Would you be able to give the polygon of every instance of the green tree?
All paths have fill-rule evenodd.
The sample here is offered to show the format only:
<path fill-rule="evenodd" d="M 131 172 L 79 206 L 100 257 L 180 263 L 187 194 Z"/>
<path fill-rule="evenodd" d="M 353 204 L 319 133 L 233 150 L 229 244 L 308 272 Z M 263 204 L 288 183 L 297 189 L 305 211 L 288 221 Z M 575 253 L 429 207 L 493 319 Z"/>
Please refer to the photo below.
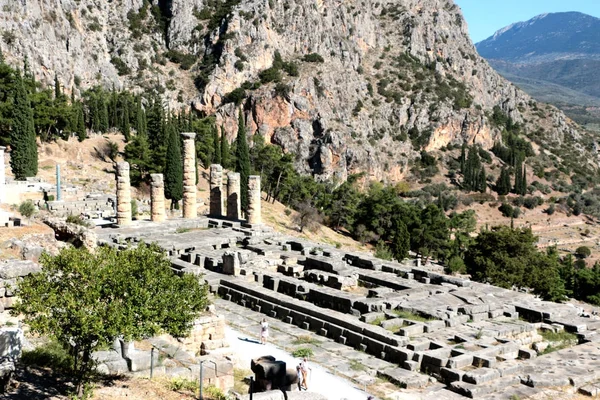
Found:
<path fill-rule="evenodd" d="M 221 155 L 222 157 L 220 141 L 216 127 L 212 130 L 212 133 L 213 145 L 214 149 L 213 164 L 221 164 Z"/>
<path fill-rule="evenodd" d="M 20 214 L 25 217 L 29 219 L 34 215 L 36 211 L 34 203 L 30 200 L 26 200 L 20 204 L 18 209 Z"/>
<path fill-rule="evenodd" d="M 79 101 L 74 106 L 74 112 L 76 116 L 75 119 L 75 126 L 73 127 L 74 131 L 77 135 L 79 142 L 83 141 L 87 136 L 85 125 L 85 119 L 84 115 L 83 106 Z"/>
<path fill-rule="evenodd" d="M 577 248 L 575 252 L 576 256 L 580 258 L 587 258 L 591 255 L 591 251 L 589 247 L 585 246 L 581 246 Z"/>
<path fill-rule="evenodd" d="M 496 183 L 496 192 L 500 195 L 505 195 L 509 193 L 511 188 L 511 182 L 510 175 L 507 169 L 506 168 L 502 168 L 500 175 L 497 180 Z"/>
<path fill-rule="evenodd" d="M 171 209 L 175 208 L 178 209 L 178 202 L 183 198 L 183 163 L 181 153 L 180 139 L 173 125 L 169 124 L 167 129 L 168 131 L 168 142 L 166 155 L 165 176 L 165 197 L 171 200 Z"/>
<path fill-rule="evenodd" d="M 404 222 L 399 218 L 395 218 L 394 221 L 391 241 L 390 245 L 390 249 L 396 260 L 401 261 L 409 257 L 410 243 L 410 235 L 406 226 Z"/>
<path fill-rule="evenodd" d="M 132 183 L 135 186 L 139 185 L 147 176 L 154 166 L 152 160 L 150 147 L 147 136 L 143 134 L 138 134 L 125 146 L 124 155 L 125 160 L 129 162 L 131 166 L 130 175 Z"/>
<path fill-rule="evenodd" d="M 230 167 L 230 148 L 229 144 L 225 130 L 221 127 L 220 147 L 221 155 L 221 163 L 223 167 L 229 169 Z"/>
<path fill-rule="evenodd" d="M 544 299 L 556 301 L 563 299 L 565 292 L 564 284 L 559 273 L 560 268 L 557 256 L 550 251 L 546 253 L 538 251 L 535 245 L 537 238 L 529 229 L 513 229 L 503 226 L 480 232 L 465 254 L 465 263 L 469 274 L 477 281 L 490 283 L 494 285 L 506 288 L 510 288 L 514 286 L 534 289 L 535 293 L 541 295 Z"/>
<path fill-rule="evenodd" d="M 236 141 L 236 166 L 235 170 L 240 173 L 241 199 L 241 206 L 245 213 L 248 207 L 248 184 L 250 172 L 250 165 L 249 150 L 247 142 L 246 131 L 242 112 L 240 109 L 238 119 L 238 131 Z"/>
<path fill-rule="evenodd" d="M 433 204 L 429 204 L 421 211 L 420 220 L 420 224 L 412 230 L 411 239 L 412 247 L 418 254 L 427 258 L 431 257 L 435 258 L 439 258 L 443 257 L 448 245 L 450 234 L 448 227 L 448 220 L 443 211 Z"/>
<path fill-rule="evenodd" d="M 18 298 L 12 314 L 24 316 L 24 321 L 35 334 L 46 335 L 60 343 L 65 349 L 76 355 L 73 365 L 73 374 L 80 396 L 84 385 L 89 379 L 94 367 L 93 352 L 111 344 L 120 336 L 127 341 L 137 340 L 165 332 L 179 338 L 188 334 L 195 318 L 207 307 L 207 287 L 199 283 L 198 278 L 190 274 L 179 277 L 171 271 L 171 262 L 158 247 L 141 244 L 137 247 L 119 251 L 108 246 L 99 248 L 93 255 L 84 249 L 64 248 L 57 256 L 41 255 L 42 271 L 25 277 L 18 285 Z"/>
<path fill-rule="evenodd" d="M 33 113 L 23 80 L 19 73 L 16 74 L 17 81 L 13 98 L 13 101 L 10 138 L 11 148 L 11 157 L 10 162 L 12 171 L 16 179 L 23 180 L 27 177 L 32 177 L 37 175 L 38 169 L 38 159 L 36 137 L 34 128 Z"/>

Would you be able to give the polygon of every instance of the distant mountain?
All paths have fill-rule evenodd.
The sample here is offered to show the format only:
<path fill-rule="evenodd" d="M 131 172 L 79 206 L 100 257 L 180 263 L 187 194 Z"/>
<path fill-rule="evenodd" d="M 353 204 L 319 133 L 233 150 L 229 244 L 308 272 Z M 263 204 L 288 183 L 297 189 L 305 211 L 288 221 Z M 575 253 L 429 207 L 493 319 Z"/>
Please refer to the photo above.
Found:
<path fill-rule="evenodd" d="M 513 24 L 499 30 L 491 37 L 475 45 L 480 55 L 487 59 L 497 59 L 517 63 L 528 63 L 585 58 L 600 59 L 600 19 L 578 12 L 566 12 L 539 15 L 527 21 Z"/>
<path fill-rule="evenodd" d="M 539 15 L 527 21 L 513 24 L 499 30 L 491 37 L 476 44 L 477 50 L 498 72 L 537 99 L 557 105 L 563 109 L 570 116 L 581 123 L 590 123 L 589 118 L 580 118 L 585 112 L 570 113 L 571 105 L 582 106 L 598 106 L 600 102 L 600 82 L 597 78 L 600 67 L 600 19 L 578 12 L 565 12 Z"/>

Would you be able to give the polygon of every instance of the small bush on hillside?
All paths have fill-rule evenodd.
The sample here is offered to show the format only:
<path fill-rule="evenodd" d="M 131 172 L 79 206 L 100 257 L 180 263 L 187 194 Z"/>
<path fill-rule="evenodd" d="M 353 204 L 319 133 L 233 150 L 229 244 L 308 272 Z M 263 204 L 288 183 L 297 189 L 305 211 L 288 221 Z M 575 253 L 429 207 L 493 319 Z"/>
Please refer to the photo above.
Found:
<path fill-rule="evenodd" d="M 304 55 L 302 60 L 306 62 L 321 63 L 325 62 L 324 61 L 323 57 L 317 53 L 313 53 Z"/>
<path fill-rule="evenodd" d="M 507 203 L 503 203 L 498 209 L 502 214 L 505 217 L 509 218 L 513 216 L 513 207 Z"/>

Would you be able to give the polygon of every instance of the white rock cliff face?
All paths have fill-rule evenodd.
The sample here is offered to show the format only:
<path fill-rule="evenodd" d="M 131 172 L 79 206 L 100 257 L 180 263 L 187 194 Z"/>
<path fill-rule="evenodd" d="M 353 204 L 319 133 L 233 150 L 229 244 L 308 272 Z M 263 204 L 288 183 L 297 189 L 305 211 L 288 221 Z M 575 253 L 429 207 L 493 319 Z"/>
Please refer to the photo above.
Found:
<path fill-rule="evenodd" d="M 216 114 L 218 123 L 232 141 L 237 131 L 237 107 L 232 103 L 222 104 L 225 96 L 247 82 L 257 81 L 259 73 L 272 66 L 277 51 L 284 61 L 293 61 L 299 64 L 299 77 L 283 75 L 283 83 L 290 89 L 281 94 L 271 82 L 247 93 L 242 103 L 249 135 L 259 132 L 269 141 L 296 155 L 297 169 L 323 179 L 345 179 L 350 173 L 365 172 L 372 179 L 391 181 L 403 179 L 408 172 L 409 160 L 418 156 L 418 150 L 407 137 L 408 131 L 423 136 L 422 149 L 437 150 L 449 144 L 477 143 L 488 149 L 499 139 L 499 130 L 489 125 L 487 114 L 497 105 L 517 122 L 545 126 L 549 141 L 561 142 L 566 136 L 577 139 L 579 134 L 558 110 L 552 109 L 542 121 L 532 117 L 531 98 L 498 75 L 477 53 L 470 39 L 460 9 L 450 0 L 395 0 L 384 2 L 348 0 L 248 0 L 235 5 L 215 29 L 207 31 L 208 21 L 200 19 L 207 2 L 203 0 L 173 0 L 168 3 L 171 14 L 167 37 L 169 48 L 198 56 L 198 69 L 206 55 L 217 57 L 215 66 L 208 71 L 206 83 L 195 97 L 182 99 L 204 114 Z M 109 86 L 141 88 L 146 75 L 141 60 L 150 65 L 154 58 L 167 50 L 164 35 L 155 31 L 134 39 L 129 26 L 128 13 L 140 11 L 143 0 L 61 0 L 0 0 L 0 27 L 4 33 L 2 47 L 9 60 L 15 62 L 26 55 L 32 68 L 43 81 L 50 83 L 56 73 L 67 88 L 74 87 L 76 75 L 84 88 L 99 83 Z M 428 87 L 422 83 L 427 79 L 462 82 L 473 101 L 467 106 L 457 107 L 450 98 L 435 98 L 436 85 Z M 400 73 L 397 64 L 406 53 L 416 60 L 412 72 Z M 116 55 L 133 71 L 128 76 L 119 76 L 111 60 Z M 378 94 L 378 85 L 387 79 L 396 92 L 394 99 Z M 315 52 L 323 57 L 324 63 L 302 62 L 302 56 Z M 168 80 L 165 69 L 157 68 L 151 79 Z M 176 90 L 166 90 L 172 105 Z M 186 79 L 173 79 L 181 85 Z M 243 62 L 243 71 L 235 66 Z"/>

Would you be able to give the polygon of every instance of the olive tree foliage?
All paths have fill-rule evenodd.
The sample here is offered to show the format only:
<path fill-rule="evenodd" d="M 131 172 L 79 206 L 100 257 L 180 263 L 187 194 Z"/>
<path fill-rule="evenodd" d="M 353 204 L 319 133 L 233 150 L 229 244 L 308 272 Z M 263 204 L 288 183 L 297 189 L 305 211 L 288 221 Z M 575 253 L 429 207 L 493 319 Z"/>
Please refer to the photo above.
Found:
<path fill-rule="evenodd" d="M 43 255 L 41 261 L 43 268 L 41 272 L 25 277 L 18 285 L 18 300 L 12 313 L 23 315 L 32 332 L 48 336 L 56 340 L 74 355 L 73 374 L 80 395 L 83 385 L 90 380 L 94 365 L 91 353 L 112 343 L 121 336 L 126 340 L 138 340 L 165 332 L 177 337 L 184 337 L 190 332 L 194 319 L 207 307 L 207 286 L 199 283 L 198 277 L 188 274 L 178 278 L 170 268 L 170 262 L 157 246 L 141 244 L 137 247 L 119 251 L 103 246 L 93 254 L 84 249 L 66 248 L 55 256 Z"/>

